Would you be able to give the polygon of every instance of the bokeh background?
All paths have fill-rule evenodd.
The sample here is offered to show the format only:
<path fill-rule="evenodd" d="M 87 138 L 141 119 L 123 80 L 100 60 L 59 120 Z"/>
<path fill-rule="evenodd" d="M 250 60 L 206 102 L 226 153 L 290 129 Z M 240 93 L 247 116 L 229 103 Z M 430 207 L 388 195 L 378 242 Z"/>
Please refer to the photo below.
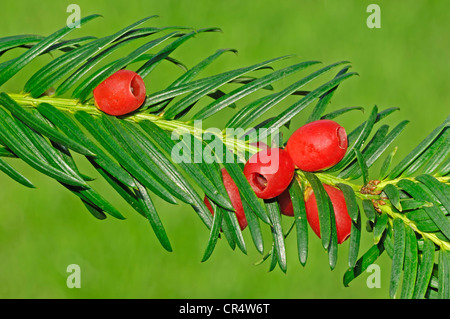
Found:
<path fill-rule="evenodd" d="M 450 41 L 450 19 L 446 1 L 316 1 L 259 1 L 255 0 L 183 1 L 166 0 L 102 1 L 18 1 L 2 0 L 0 16 L 0 36 L 32 33 L 48 35 L 66 24 L 68 4 L 75 3 L 80 6 L 82 16 L 98 13 L 104 16 L 75 31 L 69 37 L 88 35 L 103 36 L 114 32 L 146 16 L 156 14 L 161 17 L 148 21 L 147 26 L 183 25 L 198 28 L 216 26 L 224 32 L 202 34 L 186 43 L 172 55 L 190 67 L 220 48 L 236 48 L 238 55 L 226 54 L 206 71 L 213 74 L 287 54 L 297 54 L 296 60 L 319 60 L 325 64 L 348 59 L 359 74 L 340 86 L 329 106 L 330 110 L 348 106 L 363 106 L 367 112 L 348 113 L 340 119 L 343 125 L 352 128 L 366 118 L 371 107 L 376 104 L 380 109 L 396 106 L 402 109 L 383 122 L 393 126 L 405 118 L 411 121 L 396 143 L 399 147 L 397 160 L 404 156 L 447 116 L 450 103 L 448 88 Z M 298 261 L 294 236 L 287 238 L 288 269 L 286 275 L 278 269 L 268 273 L 268 263 L 253 265 L 261 258 L 252 245 L 248 231 L 244 232 L 248 248 L 248 255 L 231 250 L 224 240 L 220 240 L 211 258 L 205 263 L 200 262 L 209 234 L 195 213 L 186 205 L 171 206 L 155 201 L 174 249 L 171 253 L 163 251 L 146 221 L 98 180 L 98 186 L 123 212 L 128 219 L 121 221 L 112 218 L 102 221 L 94 219 L 76 197 L 48 178 L 37 173 L 17 160 L 12 160 L 13 165 L 31 179 L 38 189 L 28 190 L 0 174 L 0 298 L 388 298 L 390 260 L 385 253 L 377 262 L 381 271 L 381 288 L 368 288 L 366 283 L 369 273 L 364 273 L 348 287 L 343 286 L 342 277 L 347 267 L 348 242 L 340 246 L 338 264 L 332 272 L 319 240 L 310 232 L 308 264 L 303 268 Z M 149 80 L 150 91 L 160 89 L 181 74 L 181 70 L 170 64 L 162 64 L 157 76 Z M 18 92 L 31 72 L 49 61 L 51 57 L 44 57 L 19 73 L 17 77 L 2 87 L 2 91 Z M 381 29 L 369 29 L 366 25 L 367 7 L 372 2 L 381 7 Z M 81 289 L 70 289 L 66 286 L 67 268 L 71 263 L 81 266 Z M 363 233 L 361 253 L 371 246 L 371 234 Z M 82 159 L 78 159 L 85 172 L 96 174 Z M 294 120 L 291 127 L 301 124 L 308 112 Z M 221 127 L 221 118 L 208 123 Z"/>

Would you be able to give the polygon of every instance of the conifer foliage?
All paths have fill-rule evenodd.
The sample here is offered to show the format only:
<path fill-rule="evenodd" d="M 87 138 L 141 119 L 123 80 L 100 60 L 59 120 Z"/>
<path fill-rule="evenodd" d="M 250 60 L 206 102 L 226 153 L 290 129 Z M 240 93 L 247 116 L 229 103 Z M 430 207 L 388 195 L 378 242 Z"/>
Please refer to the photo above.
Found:
<path fill-rule="evenodd" d="M 292 56 L 283 56 L 208 76 L 202 76 L 204 70 L 231 49 L 219 49 L 201 58 L 190 68 L 170 54 L 189 40 L 207 32 L 218 32 L 219 28 L 195 29 L 177 26 L 159 27 L 144 26 L 157 16 L 150 16 L 107 36 L 101 37 L 89 36 L 67 39 L 76 29 L 66 26 L 47 36 L 25 34 L 0 38 L 0 170 L 25 187 L 35 187 L 32 181 L 13 167 L 15 157 L 41 173 L 55 180 L 79 198 L 90 213 L 97 219 L 114 218 L 123 219 L 128 212 L 120 211 L 90 184 L 94 178 L 82 173 L 73 157 L 74 153 L 84 156 L 95 169 L 134 210 L 146 219 L 164 249 L 171 251 L 170 235 L 166 231 L 153 202 L 156 197 L 172 204 L 185 203 L 198 215 L 210 234 L 204 250 L 203 262 L 209 258 L 220 238 L 245 253 L 251 244 L 262 256 L 261 262 L 269 261 L 269 268 L 287 271 L 286 236 L 297 236 L 298 261 L 305 266 L 308 255 L 308 226 L 303 193 L 309 186 L 314 191 L 321 228 L 321 244 L 328 255 L 330 269 L 336 266 L 339 247 L 332 205 L 323 185 L 329 185 L 342 190 L 352 223 L 351 234 L 344 244 L 349 245 L 348 270 L 343 276 L 343 284 L 347 286 L 384 252 L 392 259 L 390 294 L 391 298 L 450 298 L 450 190 L 449 121 L 448 117 L 402 159 L 396 158 L 396 139 L 410 121 L 405 120 L 392 127 L 382 122 L 398 108 L 381 109 L 374 105 L 353 128 L 347 128 L 348 150 L 339 164 L 319 172 L 297 171 L 288 191 L 292 201 L 293 217 L 281 215 L 279 201 L 258 199 L 243 173 L 243 163 L 259 149 L 254 143 L 264 138 L 274 146 L 284 147 L 286 140 L 280 131 L 289 129 L 290 121 L 301 114 L 307 123 L 321 119 L 338 119 L 343 115 L 361 107 L 349 107 L 327 112 L 327 107 L 337 87 L 358 73 L 348 71 L 351 64 L 345 60 L 319 67 L 319 61 L 302 61 L 277 69 L 277 62 L 294 60 Z M 93 90 L 108 77 L 122 69 L 132 70 L 150 82 L 158 65 L 167 61 L 184 70 L 164 90 L 148 93 L 142 106 L 134 113 L 118 117 L 105 114 L 96 108 L 93 101 Z M 238 187 L 248 227 L 242 231 L 222 180 L 223 167 Z M 5 92 L 2 87 L 20 71 L 44 55 L 51 54 L 52 60 L 30 75 L 25 83 L 14 92 Z M 234 111 L 220 134 L 213 134 L 216 147 L 212 148 L 205 136 L 210 132 L 195 127 L 195 121 L 223 117 L 231 107 Z M 189 161 L 175 159 L 172 153 L 178 142 L 170 136 L 174 131 L 184 135 L 183 143 L 201 146 L 190 148 Z M 361 233 L 366 230 L 373 234 L 373 246 L 365 252 L 359 250 Z M 245 128 L 239 139 L 227 139 L 227 129 Z M 100 15 L 90 15 L 79 20 L 83 28 Z M 140 44 L 122 57 L 116 51 L 136 43 Z M 275 91 L 274 84 L 289 78 L 293 82 Z M 5 59 L 4 53 L 13 50 L 18 52 L 13 59 Z M 270 229 L 271 243 L 263 237 L 264 228 Z M 243 231 L 250 232 L 251 242 L 244 240 Z M 263 133 L 256 137 L 250 132 L 263 128 Z M 286 229 L 281 218 L 290 220 L 291 226 Z M 372 167 L 377 161 L 382 164 L 380 172 Z M 309 90 L 304 89 L 310 82 L 319 84 Z M 198 155 L 203 156 L 203 161 L 194 161 Z M 294 101 L 285 108 L 283 102 Z"/>

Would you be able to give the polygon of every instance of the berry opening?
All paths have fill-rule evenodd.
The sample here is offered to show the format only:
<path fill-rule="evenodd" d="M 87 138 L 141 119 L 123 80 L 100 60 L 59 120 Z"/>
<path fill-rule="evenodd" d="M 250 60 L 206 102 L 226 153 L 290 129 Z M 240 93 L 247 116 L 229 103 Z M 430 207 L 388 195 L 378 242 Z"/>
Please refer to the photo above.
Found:
<path fill-rule="evenodd" d="M 337 130 L 337 134 L 339 143 L 338 146 L 342 149 L 346 149 L 347 147 L 347 137 L 345 129 L 343 127 L 339 127 Z"/>
<path fill-rule="evenodd" d="M 252 177 L 252 184 L 257 187 L 260 191 L 264 191 L 266 189 L 268 181 L 267 180 L 263 175 L 257 173 L 253 173 L 251 179 Z"/>
<path fill-rule="evenodd" d="M 348 234 L 343 238 L 342 239 L 340 243 L 342 243 L 347 240 L 350 236 L 350 233 Z"/>
<path fill-rule="evenodd" d="M 141 90 L 141 83 L 137 77 L 133 77 L 130 83 L 130 90 L 132 94 L 136 97 L 140 96 Z"/>

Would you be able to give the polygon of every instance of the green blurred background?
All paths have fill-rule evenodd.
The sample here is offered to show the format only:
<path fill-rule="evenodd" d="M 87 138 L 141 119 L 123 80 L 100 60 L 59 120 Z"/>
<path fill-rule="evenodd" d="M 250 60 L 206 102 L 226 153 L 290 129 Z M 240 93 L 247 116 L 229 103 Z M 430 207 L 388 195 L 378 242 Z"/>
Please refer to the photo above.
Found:
<path fill-rule="evenodd" d="M 211 258 L 205 263 L 200 262 L 209 234 L 194 212 L 186 205 L 170 206 L 156 200 L 156 204 L 174 249 L 170 254 L 161 248 L 147 222 L 130 208 L 100 181 L 95 182 L 123 212 L 127 219 L 121 222 L 112 218 L 102 221 L 94 219 L 76 197 L 48 178 L 41 175 L 17 160 L 9 161 L 38 186 L 37 190 L 26 189 L 0 174 L 0 298 L 387 298 L 391 260 L 384 254 L 377 262 L 381 270 L 381 288 L 368 288 L 366 283 L 369 273 L 364 273 L 347 288 L 342 285 L 342 277 L 347 267 L 348 241 L 340 246 L 338 264 L 332 272 L 329 267 L 327 256 L 316 237 L 310 232 L 309 255 L 306 267 L 302 267 L 298 261 L 294 236 L 287 238 L 288 270 L 285 275 L 278 268 L 268 273 L 268 263 L 253 265 L 261 258 L 252 245 L 248 230 L 244 232 L 248 248 L 248 255 L 231 250 L 224 240 L 220 240 Z M 354 127 L 366 118 L 371 107 L 376 104 L 381 109 L 395 106 L 402 108 L 383 123 L 394 125 L 406 118 L 412 121 L 395 144 L 399 146 L 397 160 L 405 155 L 447 116 L 450 103 L 448 91 L 450 22 L 447 1 L 375 1 L 381 7 L 381 29 L 368 29 L 366 7 L 373 1 L 259 1 L 255 0 L 197 1 L 18 1 L 2 0 L 0 17 L 0 36 L 30 33 L 48 35 L 64 25 L 68 15 L 66 6 L 73 2 L 80 6 L 82 16 L 98 13 L 104 16 L 75 31 L 70 37 L 85 35 L 104 36 L 146 16 L 156 14 L 161 17 L 149 21 L 146 25 L 162 26 L 180 25 L 198 28 L 216 26 L 224 32 L 202 34 L 191 40 L 173 54 L 189 67 L 221 48 L 236 48 L 240 53 L 225 55 L 206 72 L 220 72 L 287 54 L 299 55 L 295 60 L 318 60 L 326 64 L 347 59 L 358 74 L 340 86 L 330 106 L 330 110 L 348 106 L 364 106 L 367 112 L 346 114 L 340 120 L 344 126 Z M 31 72 L 49 61 L 50 57 L 43 57 L 1 88 L 8 92 L 18 92 Z M 181 70 L 170 64 L 162 64 L 157 79 L 149 86 L 156 91 L 181 74 Z M 67 268 L 71 263 L 81 266 L 81 289 L 70 289 L 66 286 Z M 361 252 L 371 245 L 371 234 L 363 233 Z M 86 173 L 96 174 L 81 158 L 80 164 Z M 308 112 L 294 120 L 293 127 L 305 120 Z M 219 126 L 220 120 L 209 124 Z"/>

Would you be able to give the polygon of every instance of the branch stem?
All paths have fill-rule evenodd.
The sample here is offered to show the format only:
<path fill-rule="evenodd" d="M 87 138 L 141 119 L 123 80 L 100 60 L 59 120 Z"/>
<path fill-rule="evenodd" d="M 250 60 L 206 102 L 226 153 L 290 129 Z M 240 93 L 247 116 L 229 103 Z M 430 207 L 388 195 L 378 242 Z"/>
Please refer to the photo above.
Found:
<path fill-rule="evenodd" d="M 376 190 L 382 190 L 389 184 L 397 185 L 397 184 L 399 181 L 404 179 L 416 182 L 416 179 L 413 177 L 401 177 L 394 179 L 390 180 L 386 180 L 382 181 L 376 186 Z M 450 183 L 450 176 L 439 176 L 441 177 L 436 176 L 435 177 L 439 182 L 444 183 Z"/>
<path fill-rule="evenodd" d="M 161 116 L 147 113 L 137 113 L 126 117 L 125 116 L 124 120 L 139 122 L 144 120 L 148 120 L 154 123 L 164 130 L 171 132 L 177 131 L 179 134 L 188 133 L 200 138 L 206 133 L 214 135 L 222 141 L 224 145 L 236 151 L 246 151 L 252 154 L 260 150 L 260 149 L 234 137 L 226 136 L 221 133 L 215 132 L 211 130 L 204 130 L 195 126 L 189 125 L 184 122 L 175 120 L 164 120 Z M 73 113 L 80 111 L 84 111 L 94 116 L 101 116 L 102 112 L 92 103 L 80 103 L 77 99 L 59 98 L 45 96 L 34 98 L 26 94 L 13 94 L 11 93 L 8 95 L 23 107 L 36 107 L 42 103 L 47 103 L 51 104 L 56 108 L 62 111 Z"/>
<path fill-rule="evenodd" d="M 398 218 L 402 220 L 405 224 L 413 229 L 416 233 L 420 235 L 424 238 L 430 239 L 432 241 L 442 249 L 450 250 L 450 243 L 440 240 L 435 234 L 431 233 L 423 232 L 418 229 L 415 223 L 407 218 L 405 214 L 400 213 L 396 212 L 394 208 L 391 205 L 387 204 L 385 205 L 381 205 L 378 207 L 382 210 L 381 211 L 387 214 L 393 219 Z"/>
<path fill-rule="evenodd" d="M 151 121 L 163 129 L 169 132 L 177 131 L 179 134 L 188 133 L 200 138 L 206 133 L 213 134 L 223 142 L 223 143 L 237 153 L 245 151 L 251 155 L 261 150 L 257 147 L 253 146 L 235 137 L 230 137 L 224 134 L 200 128 L 195 125 L 191 125 L 181 121 L 173 120 L 165 120 L 161 116 L 147 113 L 137 113 L 123 118 L 128 121 L 139 122 L 145 120 Z M 32 108 L 36 107 L 41 103 L 48 103 L 60 110 L 65 112 L 74 113 L 78 111 L 84 111 L 94 116 L 101 116 L 102 112 L 92 103 L 80 103 L 77 99 L 59 98 L 48 96 L 44 96 L 36 98 L 23 94 L 9 94 L 18 104 L 24 107 Z M 431 233 L 423 232 L 418 229 L 414 222 L 410 220 L 403 214 L 396 212 L 387 199 L 383 199 L 387 204 L 379 206 L 381 211 L 389 215 L 391 219 L 400 218 L 407 225 L 414 229 L 416 233 L 420 234 L 423 238 L 427 238 L 443 249 L 450 250 L 450 243 L 441 240 Z M 327 173 L 316 173 L 316 175 L 322 183 L 332 186 L 336 186 L 340 183 L 350 186 L 355 191 L 355 195 L 361 199 L 369 199 L 380 200 L 380 195 L 365 194 L 361 192 L 363 185 L 359 185 Z M 382 181 L 376 186 L 376 190 L 383 190 L 386 185 L 391 184 L 396 185 L 401 179 L 416 180 L 412 177 L 400 177 L 396 179 Z M 304 183 L 308 183 L 305 174 L 300 170 L 296 170 L 297 178 Z M 435 178 L 441 182 L 450 183 L 450 176 L 444 176 Z M 287 237 L 292 229 L 292 225 L 286 235 Z M 267 258 L 270 254 L 264 256 L 263 260 Z"/>

